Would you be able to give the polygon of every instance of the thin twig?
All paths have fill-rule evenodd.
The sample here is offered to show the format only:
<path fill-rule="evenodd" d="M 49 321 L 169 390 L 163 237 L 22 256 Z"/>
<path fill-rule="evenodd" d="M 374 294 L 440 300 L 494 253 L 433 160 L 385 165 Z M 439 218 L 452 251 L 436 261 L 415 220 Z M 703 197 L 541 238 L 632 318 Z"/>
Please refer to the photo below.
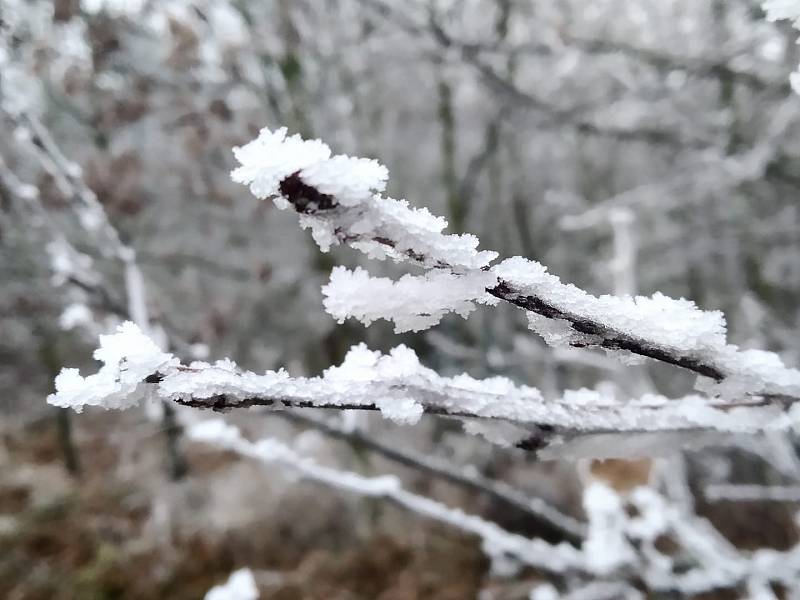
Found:
<path fill-rule="evenodd" d="M 473 470 L 468 470 L 425 456 L 384 443 L 359 429 L 346 429 L 337 425 L 331 420 L 323 420 L 298 411 L 271 411 L 270 414 L 292 422 L 314 428 L 328 436 L 368 450 L 409 468 L 431 475 L 448 482 L 485 495 L 490 498 L 523 513 L 535 521 L 537 525 L 548 530 L 556 529 L 561 536 L 574 543 L 578 542 L 584 537 L 586 530 L 585 524 L 570 516 L 563 513 L 540 498 L 527 495 L 503 483 L 486 477 Z"/>

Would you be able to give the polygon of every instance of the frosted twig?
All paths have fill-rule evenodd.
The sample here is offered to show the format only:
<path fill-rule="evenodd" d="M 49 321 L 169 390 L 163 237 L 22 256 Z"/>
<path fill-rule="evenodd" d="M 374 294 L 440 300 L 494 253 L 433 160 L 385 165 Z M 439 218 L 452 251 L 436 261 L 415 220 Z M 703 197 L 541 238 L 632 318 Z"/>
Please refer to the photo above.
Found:
<path fill-rule="evenodd" d="M 583 560 L 580 551 L 566 543 L 553 545 L 538 539 L 531 539 L 506 531 L 497 525 L 482 518 L 445 505 L 434 500 L 405 490 L 396 477 L 387 475 L 370 478 L 355 473 L 322 466 L 315 463 L 312 459 L 298 455 L 293 449 L 274 439 L 263 439 L 257 442 L 250 442 L 243 438 L 237 428 L 218 420 L 201 422 L 188 428 L 187 433 L 191 439 L 206 442 L 266 463 L 276 463 L 292 469 L 307 479 L 363 496 L 385 499 L 422 516 L 448 525 L 477 536 L 481 539 L 484 552 L 493 559 L 511 559 L 523 564 L 557 573 L 584 570 Z"/>
<path fill-rule="evenodd" d="M 259 594 L 252 572 L 246 568 L 242 568 L 232 573 L 224 584 L 215 586 L 208 591 L 204 597 L 204 600 L 258 600 Z"/>
<path fill-rule="evenodd" d="M 406 32 L 416 37 L 424 37 L 433 41 L 443 50 L 455 50 L 463 61 L 476 70 L 489 88 L 498 93 L 515 105 L 537 111 L 546 117 L 538 126 L 542 128 L 560 128 L 569 127 L 583 135 L 627 141 L 641 141 L 649 144 L 680 148 L 701 150 L 713 145 L 712 141 L 681 135 L 667 129 L 642 126 L 631 128 L 618 127 L 595 122 L 581 116 L 581 107 L 563 109 L 528 91 L 519 88 L 513 81 L 499 73 L 492 63 L 481 56 L 479 45 L 463 42 L 451 36 L 430 13 L 426 25 L 418 24 L 383 0 L 360 0 L 363 4 L 385 17 L 389 17 Z"/>
<path fill-rule="evenodd" d="M 445 462 L 441 459 L 430 457 L 387 444 L 359 429 L 346 429 L 336 424 L 331 420 L 314 417 L 298 411 L 273 411 L 275 416 L 297 423 L 311 427 L 331 437 L 345 441 L 356 446 L 365 448 L 395 462 L 446 481 L 483 494 L 496 501 L 514 508 L 539 522 L 548 529 L 555 527 L 561 534 L 574 541 L 579 540 L 585 535 L 585 524 L 574 518 L 565 514 L 542 499 L 522 492 L 502 482 L 484 476 L 473 469 L 462 468 Z"/>
<path fill-rule="evenodd" d="M 704 492 L 705 498 L 710 501 L 727 501 L 746 502 L 750 501 L 795 502 L 800 502 L 800 486 L 795 485 L 789 486 L 767 485 L 733 484 L 710 484 L 705 487 Z"/>
<path fill-rule="evenodd" d="M 501 376 L 478 381 L 465 374 L 446 378 L 421 365 L 414 351 L 401 345 L 386 355 L 368 350 L 364 344 L 352 347 L 341 366 L 328 368 L 321 377 L 291 377 L 284 371 L 269 371 L 261 375 L 241 370 L 228 358 L 213 364 L 198 362 L 183 366 L 173 355 L 160 350 L 136 325 L 127 321 L 112 335 L 101 335 L 95 358 L 104 363 L 98 373 L 83 378 L 76 369 L 64 369 L 56 380 L 56 393 L 48 397 L 50 404 L 82 410 L 85 405 L 122 409 L 137 404 L 146 393 L 187 406 L 223 411 L 258 406 L 379 410 L 383 416 L 401 424 L 415 424 L 423 413 L 508 422 L 518 427 L 505 444 L 521 443 L 526 448 L 539 449 L 564 433 L 704 430 L 742 432 L 789 429 L 793 422 L 782 409 L 756 400 L 737 403 L 711 401 L 698 395 L 674 400 L 651 394 L 622 403 L 593 390 L 566 391 L 561 399 L 547 401 L 535 387 L 517 386 Z"/>
<path fill-rule="evenodd" d="M 704 377 L 703 389 L 713 395 L 766 397 L 771 401 L 793 401 L 800 398 L 800 371 L 786 368 L 777 355 L 759 351 L 743 351 L 727 343 L 722 313 L 700 311 L 692 302 L 664 297 L 594 296 L 549 274 L 543 265 L 516 256 L 489 267 L 497 253 L 477 250 L 478 239 L 470 235 L 448 235 L 441 232 L 448 223 L 424 209 L 411 209 L 407 202 L 381 196 L 389 172 L 376 161 L 332 155 L 329 148 L 319 140 L 305 141 L 296 135 L 287 137 L 285 128 L 274 132 L 264 128 L 257 139 L 233 151 L 241 164 L 232 174 L 234 180 L 248 185 L 257 198 L 273 198 L 279 208 L 292 208 L 300 214 L 300 226 L 308 228 L 323 251 L 336 244 L 347 244 L 374 258 L 408 262 L 427 269 L 424 277 L 407 275 L 395 282 L 386 278 L 374 278 L 361 269 L 334 268 L 330 283 L 323 288 L 326 309 L 341 322 L 350 315 L 367 324 L 379 318 L 394 320 L 396 331 L 427 329 L 450 310 L 465 317 L 478 303 L 491 304 L 499 299 L 528 311 L 530 327 L 542 335 L 549 344 L 601 348 L 644 357 L 678 366 Z"/>
<path fill-rule="evenodd" d="M 322 377 L 294 378 L 281 371 L 258 375 L 240 370 L 229 361 L 183 365 L 169 353 L 163 352 L 132 323 L 125 323 L 114 335 L 102 336 L 95 357 L 105 363 L 98 373 L 82 378 L 75 369 L 62 371 L 56 381 L 57 392 L 47 399 L 54 405 L 79 409 L 89 404 L 118 409 L 133 406 L 149 394 L 188 405 L 222 410 L 256 404 L 380 410 L 385 417 L 401 423 L 414 422 L 424 412 L 509 421 L 556 437 L 561 429 L 627 428 L 668 429 L 692 426 L 757 430 L 790 425 L 785 414 L 770 407 L 713 408 L 706 399 L 670 401 L 654 399 L 619 404 L 589 391 L 574 393 L 554 402 L 543 401 L 535 388 L 519 388 L 503 379 L 475 380 L 464 375 L 446 379 L 421 366 L 412 352 L 403 346 L 385 356 L 361 346 L 353 348 L 341 366 L 328 369 Z M 309 478 L 359 493 L 385 498 L 419 513 L 479 535 L 491 556 L 511 555 L 523 563 L 557 572 L 588 573 L 610 578 L 631 569 L 639 573 L 651 589 L 676 589 L 692 594 L 716 587 L 731 587 L 752 578 L 792 582 L 800 569 L 800 549 L 780 553 L 760 551 L 751 557 L 739 552 L 705 521 L 687 513 L 650 488 L 637 488 L 627 498 L 637 508 L 633 517 L 626 512 L 623 501 L 612 489 L 595 482 L 586 490 L 585 505 L 589 521 L 588 535 L 579 550 L 566 544 L 555 546 L 509 534 L 495 525 L 402 490 L 394 478 L 369 479 L 320 467 L 303 459 L 284 446 L 268 442 L 249 444 L 236 433 L 231 448 L 260 459 L 287 463 Z M 669 532 L 693 565 L 688 571 L 675 572 L 679 564 L 656 550 L 656 539 Z M 630 541 L 639 539 L 645 549 L 641 554 L 630 551 Z M 213 437 L 227 439 L 224 426 L 218 424 Z M 505 498 L 517 498 L 501 489 Z M 470 483 L 485 483 L 473 478 Z"/>
<path fill-rule="evenodd" d="M 771 21 L 783 20 L 787 20 L 791 21 L 794 28 L 800 31 L 800 3 L 793 0 L 763 0 L 762 7 L 765 10 L 767 19 Z M 800 93 L 800 67 L 790 75 L 790 83 L 792 88 L 795 92 Z"/>
<path fill-rule="evenodd" d="M 619 591 L 631 589 L 619 579 L 638 582 L 650 590 L 674 590 L 686 595 L 693 595 L 717 588 L 732 588 L 749 581 L 771 581 L 793 584 L 800 569 L 800 555 L 797 548 L 784 552 L 760 550 L 749 556 L 739 552 L 724 540 L 708 522 L 684 513 L 665 503 L 665 499 L 649 487 L 637 488 L 625 500 L 610 488 L 596 481 L 587 487 L 584 503 L 590 519 L 590 536 L 579 550 L 565 543 L 555 545 L 511 533 L 481 518 L 405 490 L 395 476 L 365 477 L 356 473 L 322 466 L 273 438 L 250 443 L 238 429 L 219 420 L 210 420 L 191 425 L 187 430 L 190 438 L 211 444 L 269 464 L 276 463 L 292 469 L 302 477 L 331 487 L 364 496 L 384 499 L 420 515 L 481 537 L 484 552 L 494 560 L 532 566 L 553 573 L 567 575 L 578 590 L 591 581 L 597 590 L 616 585 Z M 662 535 L 671 535 L 681 549 L 676 557 L 660 553 L 654 544 Z M 637 510 L 632 517 L 624 509 L 626 500 Z M 639 554 L 633 552 L 629 541 L 635 541 L 643 548 Z M 678 557 L 688 561 L 692 568 L 683 572 Z"/>
<path fill-rule="evenodd" d="M 88 186 L 83 179 L 80 166 L 68 160 L 46 127 L 33 115 L 27 111 L 21 110 L 15 113 L 7 112 L 12 121 L 16 122 L 19 134 L 28 141 L 43 165 L 56 179 L 73 204 L 72 207 L 82 227 L 90 234 L 100 233 L 105 239 L 99 249 L 106 253 L 110 252 L 125 263 L 135 260 L 133 250 L 123 243 L 116 228 L 110 222 L 106 212 L 93 191 Z"/>
<path fill-rule="evenodd" d="M 94 192 L 85 182 L 80 166 L 70 161 L 64 154 L 46 127 L 34 115 L 23 109 L 4 111 L 17 125 L 20 136 L 27 139 L 44 168 L 52 174 L 70 200 L 70 206 L 82 228 L 98 241 L 98 249 L 101 254 L 119 259 L 124 271 L 126 302 L 125 308 L 116 303 L 106 287 L 102 283 L 102 278 L 93 271 L 91 278 L 81 277 L 70 268 L 64 279 L 79 288 L 100 298 L 103 308 L 119 317 L 133 319 L 139 327 L 150 333 L 152 325 L 148 314 L 145 281 L 137 262 L 135 250 L 123 241 L 118 231 L 111 222 L 105 209 Z M 176 421 L 173 407 L 167 403 L 162 404 L 170 466 L 173 478 L 178 479 L 185 474 L 186 467 L 178 448 L 180 429 Z M 57 239 L 66 250 L 73 249 L 61 231 L 55 228 Z M 37 197 L 38 208 L 42 215 L 47 215 Z"/>
<path fill-rule="evenodd" d="M 41 202 L 39 191 L 35 186 L 21 182 L 0 156 L 0 189 L 4 190 L 19 206 L 35 226 L 44 228 L 50 241 L 47 248 L 53 273 L 53 283 L 57 285 L 68 283 L 98 300 L 104 310 L 123 318 L 129 318 L 126 309 L 114 299 L 112 295 L 104 285 L 101 276 L 92 263 L 92 259 L 75 248 L 57 225 Z"/>

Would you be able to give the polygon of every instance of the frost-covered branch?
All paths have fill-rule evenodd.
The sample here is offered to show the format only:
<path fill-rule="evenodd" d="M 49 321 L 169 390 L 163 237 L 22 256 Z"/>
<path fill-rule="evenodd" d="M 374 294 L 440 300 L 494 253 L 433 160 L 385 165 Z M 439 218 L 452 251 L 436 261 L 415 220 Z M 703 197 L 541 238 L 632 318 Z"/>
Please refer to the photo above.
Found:
<path fill-rule="evenodd" d="M 726 540 L 708 521 L 689 512 L 677 503 L 673 503 L 650 486 L 642 486 L 623 494 L 600 482 L 591 482 L 584 491 L 584 507 L 590 522 L 588 538 L 583 547 L 588 563 L 595 572 L 612 572 L 633 561 L 642 580 L 650 589 L 671 589 L 690 596 L 714 589 L 735 588 L 745 583 L 751 588 L 776 582 L 795 590 L 800 572 L 800 545 L 783 552 L 764 549 L 749 553 L 741 552 Z M 666 552 L 658 546 L 667 539 L 676 547 Z"/>
<path fill-rule="evenodd" d="M 632 354 L 679 366 L 702 376 L 701 390 L 728 397 L 757 396 L 796 400 L 800 397 L 800 371 L 786 368 L 776 354 L 752 350 L 744 351 L 726 342 L 726 322 L 719 311 L 700 311 L 692 301 L 672 299 L 658 293 L 651 297 L 594 296 L 549 274 L 545 265 L 516 256 L 490 266 L 497 253 L 479 250 L 476 236 L 443 234 L 448 222 L 424 209 L 411 208 L 408 202 L 382 196 L 389 172 L 376 161 L 332 154 L 320 140 L 306 141 L 295 135 L 287 137 L 285 128 L 273 132 L 264 128 L 256 140 L 233 151 L 241 164 L 232 174 L 234 180 L 248 185 L 257 198 L 272 198 L 280 209 L 292 208 L 300 214 L 300 226 L 309 229 L 323 252 L 333 245 L 346 244 L 374 258 L 410 263 L 425 269 L 424 275 L 406 275 L 398 280 L 372 277 L 362 269 L 334 268 L 329 284 L 323 288 L 325 309 L 341 322 L 351 316 L 367 324 L 377 319 L 394 320 L 396 331 L 427 329 L 451 311 L 466 317 L 478 304 L 494 304 L 501 299 L 527 311 L 530 327 L 554 346 L 598 347 L 615 352 L 628 363 Z"/>
<path fill-rule="evenodd" d="M 126 264 L 135 262 L 135 255 L 132 249 L 123 242 L 117 230 L 111 223 L 105 210 L 94 193 L 84 180 L 80 166 L 68 159 L 64 154 L 48 130 L 35 115 L 24 109 L 11 110 L 6 109 L 6 113 L 16 125 L 16 135 L 18 139 L 29 143 L 43 167 L 53 177 L 62 193 L 66 196 L 82 227 L 88 234 L 96 237 L 99 241 L 98 248 L 104 254 L 117 257 Z"/>
<path fill-rule="evenodd" d="M 800 502 L 800 486 L 794 485 L 790 486 L 739 484 L 710 484 L 705 487 L 704 494 L 705 498 L 710 501 L 725 501 L 746 502 L 753 501 L 760 502 L 764 501 L 781 502 Z"/>
<path fill-rule="evenodd" d="M 522 89 L 493 66 L 491 58 L 482 56 L 483 47 L 478 43 L 462 41 L 452 36 L 430 12 L 424 25 L 416 22 L 383 0 L 360 0 L 363 4 L 384 17 L 389 18 L 398 26 L 408 33 L 418 38 L 430 39 L 440 47 L 442 52 L 456 52 L 463 62 L 473 68 L 489 88 L 500 95 L 511 104 L 536 111 L 545 117 L 538 125 L 542 128 L 571 128 L 582 135 L 626 142 L 638 142 L 687 150 L 704 150 L 713 145 L 713 141 L 698 138 L 688 133 L 675 132 L 665 128 L 640 125 L 632 128 L 597 122 L 583 115 L 592 107 L 582 105 L 565 108 L 551 102 L 530 91 Z M 759 88 L 769 87 L 769 83 L 746 73 L 739 73 L 721 63 L 697 63 L 687 59 L 684 64 L 675 65 L 675 69 L 704 74 L 707 65 L 717 76 L 729 74 Z M 600 46 L 594 47 L 590 41 L 570 37 L 564 32 L 560 32 L 559 43 L 567 43 L 589 53 L 601 51 Z M 534 51 L 550 54 L 554 52 L 553 46 L 536 42 L 533 47 L 508 48 L 508 54 L 517 55 Z M 654 54 L 648 57 L 650 62 L 657 60 Z M 681 61 L 675 56 L 674 62 Z"/>
<path fill-rule="evenodd" d="M 201 422 L 187 429 L 189 438 L 212 444 L 268 464 L 275 463 L 292 469 L 307 479 L 363 496 L 384 499 L 422 516 L 478 536 L 481 540 L 484 551 L 492 560 L 505 561 L 510 560 L 552 572 L 581 571 L 585 569 L 580 551 L 566 543 L 553 545 L 538 539 L 530 539 L 508 532 L 497 525 L 482 518 L 445 505 L 429 498 L 405 490 L 396 477 L 388 475 L 370 478 L 355 473 L 322 466 L 315 463 L 312 459 L 299 455 L 291 448 L 275 439 L 264 439 L 254 443 L 244 439 L 238 429 L 221 421 L 215 420 Z"/>
<path fill-rule="evenodd" d="M 593 54 L 626 55 L 664 71 L 681 70 L 695 77 L 703 77 L 734 80 L 757 91 L 768 90 L 782 92 L 786 87 L 786 82 L 766 77 L 755 71 L 738 68 L 735 61 L 736 55 L 714 57 L 692 56 L 682 56 L 645 47 L 637 46 L 623 40 L 581 37 L 564 33 L 565 42 L 580 48 L 584 51 Z"/>
<path fill-rule="evenodd" d="M 109 313 L 123 319 L 130 318 L 127 309 L 113 297 L 112 293 L 105 287 L 103 280 L 91 257 L 77 249 L 64 234 L 43 204 L 37 187 L 23 182 L 11 170 L 2 158 L 0 158 L 0 191 L 7 195 L 25 218 L 35 228 L 42 229 L 45 237 L 49 240 L 46 247 L 52 273 L 51 284 L 57 288 L 69 283 L 73 292 L 72 303 L 66 306 L 60 322 L 65 329 L 71 329 L 78 325 L 86 327 L 96 335 L 91 312 L 83 303 L 86 296 L 91 297 L 105 313 Z"/>
<path fill-rule="evenodd" d="M 18 198 L 31 209 L 37 222 L 45 226 L 51 239 L 48 248 L 54 273 L 53 285 L 70 284 L 96 300 L 103 311 L 122 319 L 132 319 L 145 329 L 149 327 L 143 278 L 133 249 L 123 242 L 116 228 L 112 225 L 104 208 L 83 178 L 80 167 L 67 159 L 48 130 L 34 115 L 23 109 L 10 110 L 6 107 L 5 114 L 15 123 L 18 140 L 26 142 L 43 167 L 52 177 L 69 201 L 68 205 L 86 235 L 95 241 L 97 249 L 101 255 L 119 260 L 124 270 L 126 301 L 124 305 L 115 299 L 89 256 L 80 252 L 72 245 L 40 201 L 38 188 L 31 186 L 13 186 Z M 8 188 L 14 176 L 4 164 L 0 164 L 0 177 Z"/>
<path fill-rule="evenodd" d="M 626 580 L 648 590 L 663 591 L 673 590 L 688 595 L 745 584 L 752 589 L 774 582 L 795 590 L 800 572 L 800 550 L 796 547 L 785 552 L 759 550 L 751 554 L 740 552 L 731 545 L 705 520 L 687 513 L 650 487 L 639 487 L 623 495 L 599 481 L 589 482 L 584 492 L 584 509 L 589 519 L 588 536 L 579 549 L 564 543 L 555 545 L 509 532 L 482 518 L 406 490 L 394 476 L 365 477 L 356 473 L 320 465 L 279 441 L 267 438 L 254 443 L 245 439 L 237 428 L 217 420 L 196 423 L 187 429 L 189 437 L 268 464 L 277 464 L 293 470 L 303 478 L 337 489 L 363 496 L 384 499 L 419 515 L 478 536 L 484 551 L 496 567 L 507 569 L 516 565 L 528 565 L 561 576 L 578 590 L 590 582 L 594 585 L 613 585 L 627 589 Z M 665 539 L 672 540 L 675 548 L 665 553 L 658 544 Z"/>
<path fill-rule="evenodd" d="M 331 437 L 345 441 L 357 447 L 364 448 L 383 457 L 418 471 L 481 494 L 523 513 L 530 519 L 542 524 L 544 528 L 555 529 L 562 535 L 573 541 L 580 540 L 585 534 L 585 524 L 559 510 L 542 499 L 520 491 L 502 482 L 484 476 L 472 467 L 462 467 L 444 462 L 442 459 L 430 457 L 383 442 L 370 434 L 357 428 L 349 429 L 336 424 L 331 419 L 322 419 L 297 411 L 275 411 L 273 414 L 299 424 L 309 426 Z"/>
<path fill-rule="evenodd" d="M 796 0 L 766 0 L 761 4 L 767 15 L 767 19 L 771 21 L 786 20 L 791 21 L 794 28 L 800 31 L 800 1 Z M 800 68 L 790 76 L 790 83 L 795 92 L 800 93 Z"/>
<path fill-rule="evenodd" d="M 204 597 L 204 600 L 258 600 L 259 594 L 252 572 L 246 568 L 242 568 L 232 573 L 224 584 L 217 585 L 210 589 Z"/>
<path fill-rule="evenodd" d="M 163 335 L 163 328 L 151 324 L 149 315 L 144 277 L 138 264 L 134 248 L 125 243 L 95 193 L 84 180 L 81 167 L 67 158 L 49 131 L 36 116 L 24 108 L 3 103 L 3 110 L 15 124 L 17 138 L 28 143 L 42 166 L 54 179 L 69 201 L 68 205 L 87 237 L 93 239 L 100 255 L 120 261 L 123 270 L 125 301 L 124 305 L 115 300 L 89 256 L 77 251 L 64 234 L 55 224 L 40 201 L 37 189 L 33 187 L 20 197 L 31 205 L 40 220 L 45 223 L 52 237 L 48 247 L 54 274 L 53 283 L 57 286 L 67 283 L 80 292 L 94 297 L 99 303 L 101 310 L 94 320 L 104 320 L 110 315 L 116 323 L 121 319 L 130 319 L 150 335 Z M 186 465 L 177 446 L 180 433 L 172 405 L 163 402 L 161 414 L 167 439 L 170 469 L 174 479 L 178 479 L 186 473 Z M 81 314 L 80 321 L 93 335 L 96 329 L 90 311 L 81 303 L 69 305 L 62 316 L 62 325 L 70 325 L 75 319 L 69 317 L 77 311 Z M 0 175 L 8 171 L 3 163 Z M 161 345 L 168 345 L 164 338 Z"/>
<path fill-rule="evenodd" d="M 421 365 L 414 352 L 402 345 L 385 355 L 367 349 L 365 345 L 353 346 L 341 366 L 328 368 L 320 377 L 292 377 L 284 371 L 269 371 L 261 375 L 241 370 L 228 358 L 215 363 L 195 362 L 185 366 L 169 352 L 164 352 L 135 325 L 127 321 L 112 335 L 102 335 L 94 357 L 104 364 L 97 373 L 84 377 L 75 369 L 63 369 L 56 379 L 56 392 L 47 398 L 50 404 L 81 410 L 88 405 L 121 410 L 138 404 L 147 394 L 183 405 L 220 411 L 257 406 L 375 410 L 398 424 L 414 424 L 425 413 L 511 424 L 511 430 L 486 432 L 481 426 L 467 423 L 467 428 L 504 444 L 537 449 L 564 433 L 708 430 L 727 432 L 749 432 L 791 429 L 793 418 L 779 406 L 752 399 L 736 403 L 710 400 L 698 395 L 672 400 L 652 394 L 623 403 L 594 390 L 567 391 L 561 399 L 547 400 L 536 387 L 518 386 L 502 376 L 480 380 L 465 374 L 446 378 Z"/>

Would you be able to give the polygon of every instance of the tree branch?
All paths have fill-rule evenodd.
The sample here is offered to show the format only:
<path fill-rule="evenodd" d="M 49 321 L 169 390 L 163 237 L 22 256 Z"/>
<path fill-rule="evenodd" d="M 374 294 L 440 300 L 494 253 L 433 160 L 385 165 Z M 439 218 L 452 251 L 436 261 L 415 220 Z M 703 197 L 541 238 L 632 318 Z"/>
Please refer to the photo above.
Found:
<path fill-rule="evenodd" d="M 523 493 L 502 482 L 485 477 L 473 469 L 469 470 L 445 463 L 441 460 L 422 455 L 387 444 L 359 429 L 346 429 L 337 425 L 331 419 L 320 419 L 298 411 L 285 410 L 272 412 L 269 414 L 294 423 L 310 427 L 332 438 L 342 440 L 354 446 L 364 448 L 381 456 L 402 465 L 472 491 L 480 493 L 504 505 L 522 513 L 544 530 L 544 536 L 556 532 L 559 537 L 564 537 L 576 544 L 585 536 L 586 530 L 585 524 L 570 516 L 563 513 L 540 498 Z"/>
<path fill-rule="evenodd" d="M 269 371 L 260 375 L 239 369 L 230 360 L 184 366 L 171 354 L 162 351 L 131 322 L 119 326 L 117 333 L 101 337 L 97 358 L 105 363 L 97 373 L 84 378 L 74 370 L 64 370 L 56 379 L 56 392 L 47 399 L 53 405 L 81 410 L 85 406 L 99 405 L 108 408 L 125 408 L 135 405 L 148 393 L 164 401 L 172 401 L 187 406 L 223 412 L 255 406 L 381 411 L 382 416 L 400 424 L 415 424 L 424 413 L 471 420 L 466 429 L 482 434 L 504 445 L 516 445 L 527 450 L 538 450 L 565 436 L 613 432 L 719 431 L 754 432 L 769 428 L 784 429 L 792 424 L 782 409 L 757 398 L 734 402 L 712 401 L 697 395 L 675 400 L 649 394 L 638 400 L 621 402 L 595 391 L 565 392 L 563 399 L 547 400 L 537 388 L 515 386 L 511 381 L 500 378 L 477 380 L 464 374 L 454 377 L 443 377 L 421 365 L 412 350 L 400 346 L 385 356 L 368 350 L 363 346 L 352 347 L 341 366 L 329 368 L 321 377 L 291 377 L 283 371 Z"/>
<path fill-rule="evenodd" d="M 711 354 L 703 355 L 665 346 L 652 339 L 619 330 L 600 320 L 563 308 L 541 297 L 531 295 L 514 283 L 500 277 L 495 285 L 485 289 L 489 294 L 531 313 L 566 324 L 582 337 L 570 344 L 577 347 L 598 347 L 610 350 L 620 350 L 673 365 L 718 382 L 722 382 L 740 374 L 730 369 L 730 358 L 738 356 L 738 351 L 733 347 L 726 347 L 728 364 L 721 358 L 716 358 Z M 348 213 L 358 214 L 365 209 L 342 206 L 333 196 L 321 193 L 312 186 L 301 182 L 302 175 L 297 171 L 285 179 L 280 188 L 286 199 L 299 213 L 322 219 L 329 217 L 333 223 L 342 222 Z M 341 226 L 335 226 L 333 232 L 338 242 L 350 245 L 362 242 L 373 242 L 402 254 L 404 258 L 420 266 L 448 270 L 458 274 L 464 270 L 438 257 L 432 257 L 413 249 L 405 249 L 401 243 L 383 231 L 379 234 L 354 231 L 346 223 Z M 798 399 L 795 395 L 772 390 L 757 394 L 772 401 L 792 402 Z M 787 371 L 795 378 L 797 372 Z M 283 185 L 288 180 L 292 181 L 291 185 Z"/>
<path fill-rule="evenodd" d="M 498 285 L 486 290 L 492 295 L 523 309 L 543 316 L 549 319 L 558 319 L 568 322 L 576 332 L 602 338 L 598 344 L 593 344 L 609 350 L 625 350 L 635 354 L 677 366 L 717 381 L 724 379 L 725 375 L 718 367 L 701 359 L 683 355 L 669 349 L 658 347 L 647 341 L 616 331 L 600 322 L 582 317 L 560 309 L 534 296 L 527 296 L 514 289 L 513 285 L 502 280 Z M 573 346 L 582 347 L 581 343 L 572 343 Z"/>

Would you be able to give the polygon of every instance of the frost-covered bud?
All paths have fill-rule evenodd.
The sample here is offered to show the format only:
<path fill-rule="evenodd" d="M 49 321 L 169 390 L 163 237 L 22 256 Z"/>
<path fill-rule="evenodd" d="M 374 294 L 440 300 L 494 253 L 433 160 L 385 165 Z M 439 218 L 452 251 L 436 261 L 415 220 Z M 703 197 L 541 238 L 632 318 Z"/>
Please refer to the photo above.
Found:
<path fill-rule="evenodd" d="M 374 160 L 343 155 L 331 156 L 330 148 L 319 140 L 304 140 L 297 134 L 287 137 L 287 128 L 281 128 L 273 132 L 265 127 L 256 139 L 241 147 L 234 148 L 234 155 L 241 165 L 231 172 L 234 181 L 248 185 L 253 194 L 260 198 L 277 197 L 276 203 L 282 208 L 287 208 L 285 201 L 292 205 L 298 212 L 308 214 L 332 208 L 337 205 L 352 207 L 372 199 L 374 194 L 385 190 L 388 171 L 385 166 Z"/>
<path fill-rule="evenodd" d="M 280 193 L 288 202 L 292 204 L 297 212 L 309 214 L 314 213 L 320 210 L 327 210 L 336 206 L 336 200 L 330 195 L 321 193 L 315 188 L 307 184 L 302 180 L 300 172 L 298 171 L 283 179 L 279 185 Z"/>

